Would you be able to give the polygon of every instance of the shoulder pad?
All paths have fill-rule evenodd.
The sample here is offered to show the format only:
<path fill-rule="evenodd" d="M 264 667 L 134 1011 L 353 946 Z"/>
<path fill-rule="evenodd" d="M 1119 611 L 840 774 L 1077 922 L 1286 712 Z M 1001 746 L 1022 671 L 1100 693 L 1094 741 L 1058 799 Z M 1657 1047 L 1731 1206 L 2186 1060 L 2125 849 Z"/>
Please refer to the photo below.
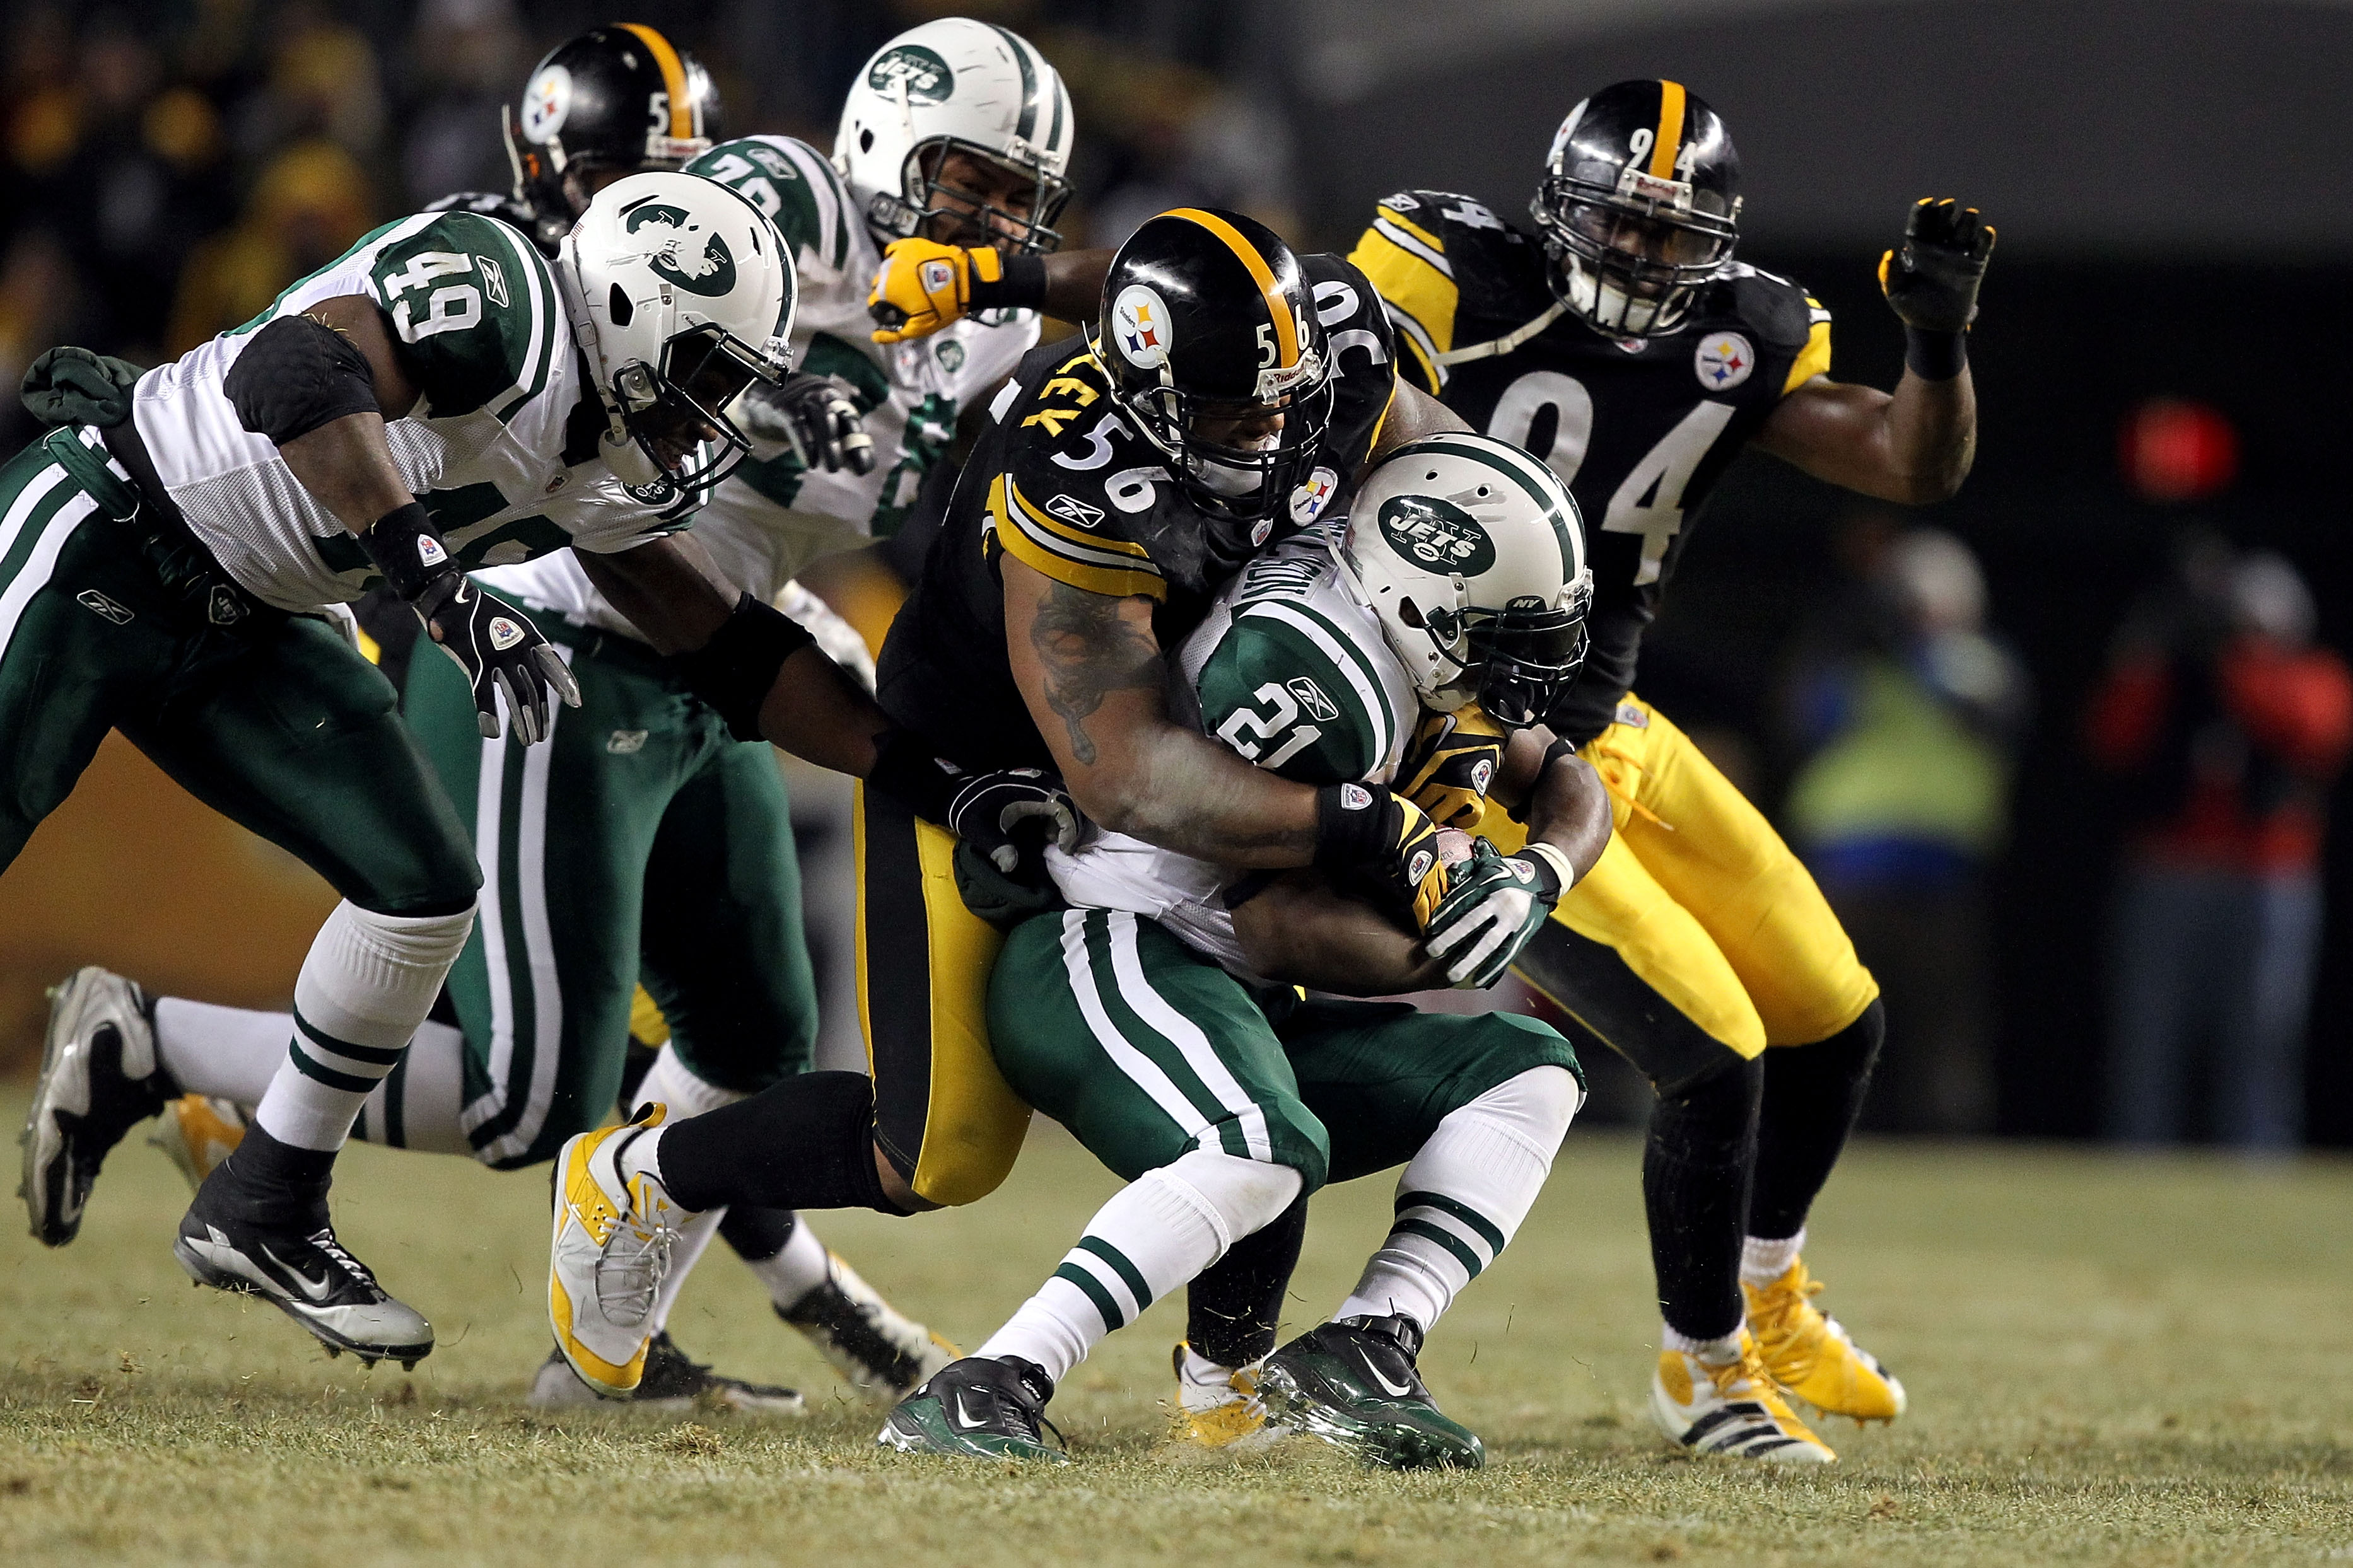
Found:
<path fill-rule="evenodd" d="M 1366 682 L 1344 629 L 1324 618 L 1314 605 L 1296 595 L 1272 594 L 1237 604 L 1233 618 L 1201 668 L 1197 683 L 1204 730 L 1253 763 L 1298 782 L 1323 784 L 1362 780 L 1385 761 L 1396 719 L 1387 711 L 1377 683 Z"/>
<path fill-rule="evenodd" d="M 776 135 L 739 137 L 716 145 L 686 164 L 685 172 L 714 180 L 744 195 L 774 221 L 801 265 L 819 264 L 837 268 L 846 264 L 849 247 L 850 202 L 830 161 L 798 139 Z"/>
<path fill-rule="evenodd" d="M 1789 351 L 1800 350 L 1807 344 L 1812 323 L 1812 310 L 1804 289 L 1788 279 L 1742 264 L 1735 264 L 1731 276 L 1715 285 L 1710 303 L 1711 312 L 1735 316 L 1766 345 Z"/>
<path fill-rule="evenodd" d="M 1173 493 L 1161 456 L 1117 413 L 1101 372 L 1077 340 L 1066 340 L 1025 359 L 1018 392 L 1001 414 L 1003 468 L 990 481 L 987 510 L 998 546 L 1047 576 L 1086 591 L 1114 596 L 1166 596 L 1166 574 L 1145 543 L 1153 514 Z"/>

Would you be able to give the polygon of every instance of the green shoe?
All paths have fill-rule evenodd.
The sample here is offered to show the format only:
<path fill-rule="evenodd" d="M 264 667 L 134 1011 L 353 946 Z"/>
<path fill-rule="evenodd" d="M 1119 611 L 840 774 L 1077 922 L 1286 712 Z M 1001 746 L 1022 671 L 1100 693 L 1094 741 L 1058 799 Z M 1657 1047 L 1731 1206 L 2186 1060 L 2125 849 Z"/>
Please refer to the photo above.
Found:
<path fill-rule="evenodd" d="M 1001 1358 L 967 1357 L 950 1363 L 892 1409 L 876 1442 L 903 1453 L 1068 1463 L 1067 1453 L 1045 1444 L 1042 1428 L 1061 1436 L 1042 1415 L 1054 1386 L 1045 1371 L 1026 1360 L 1009 1356 Z"/>
<path fill-rule="evenodd" d="M 1377 1318 L 1356 1317 L 1324 1324 L 1277 1351 L 1262 1366 L 1258 1391 L 1275 1423 L 1298 1429 L 1389 1468 L 1483 1468 L 1483 1446 L 1478 1436 L 1439 1412 L 1415 1364 L 1424 1334 L 1415 1321 L 1400 1315 Z"/>

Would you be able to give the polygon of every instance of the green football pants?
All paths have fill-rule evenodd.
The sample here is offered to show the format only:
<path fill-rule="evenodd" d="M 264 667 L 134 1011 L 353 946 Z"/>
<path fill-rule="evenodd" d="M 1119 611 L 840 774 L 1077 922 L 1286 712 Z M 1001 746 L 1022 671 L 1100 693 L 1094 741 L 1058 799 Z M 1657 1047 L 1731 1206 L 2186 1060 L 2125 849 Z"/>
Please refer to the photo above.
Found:
<path fill-rule="evenodd" d="M 661 1008 L 682 1061 L 707 1082 L 750 1094 L 811 1065 L 818 1019 L 786 793 L 771 747 L 734 740 L 714 710 L 689 693 L 644 645 L 538 613 L 532 619 L 563 652 L 582 690 L 580 709 L 555 708 L 550 738 L 533 747 L 480 736 L 470 687 L 453 663 L 421 643 L 408 667 L 405 713 L 451 797 L 470 807 L 483 886 L 477 928 L 447 983 L 467 1042 L 464 1123 L 480 1159 L 505 1169 L 551 1159 L 566 1138 L 601 1125 L 620 1090 L 633 994 L 640 978 Z"/>
<path fill-rule="evenodd" d="M 992 976 L 988 1029 L 998 1065 L 1016 1091 L 1065 1126 L 1112 1171 L 1131 1181 L 1197 1147 L 1288 1165 L 1302 1172 L 1308 1190 L 1392 1168 L 1409 1160 L 1449 1112 L 1535 1066 L 1562 1066 L 1583 1079 L 1572 1047 L 1545 1024 L 1518 1015 L 1459 1016 L 1420 1013 L 1408 1005 L 1302 999 L 1287 987 L 1254 992 L 1150 920 L 1123 911 L 1071 910 L 1033 917 L 1010 935 Z"/>
<path fill-rule="evenodd" d="M 392 687 L 324 620 L 272 612 L 230 594 L 208 607 L 168 588 L 154 556 L 142 551 L 132 526 L 104 515 L 46 447 L 36 442 L 0 468 L 0 868 L 13 861 L 37 825 L 67 797 L 109 730 L 114 728 L 205 804 L 301 858 L 353 904 L 380 913 L 407 916 L 459 912 L 471 903 L 478 877 L 462 824 L 396 713 Z M 177 546 L 184 562 L 201 549 L 186 538 Z"/>

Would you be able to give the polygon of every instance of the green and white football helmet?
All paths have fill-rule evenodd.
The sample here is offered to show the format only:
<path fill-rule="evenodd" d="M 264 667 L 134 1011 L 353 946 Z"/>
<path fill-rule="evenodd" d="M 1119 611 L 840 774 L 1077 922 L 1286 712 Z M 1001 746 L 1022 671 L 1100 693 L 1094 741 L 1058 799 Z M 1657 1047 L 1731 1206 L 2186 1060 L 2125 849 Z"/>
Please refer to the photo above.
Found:
<path fill-rule="evenodd" d="M 1365 479 L 1351 507 L 1341 563 L 1377 616 L 1388 646 L 1403 663 L 1424 706 L 1450 712 L 1475 700 L 1490 718 L 1510 729 L 1542 722 L 1577 673 L 1586 648 L 1585 619 L 1593 594 L 1578 508 L 1552 470 L 1506 442 L 1469 433 L 1448 433 L 1409 444 L 1389 454 Z"/>
<path fill-rule="evenodd" d="M 967 18 L 947 17 L 921 25 L 892 39 L 867 63 L 852 84 L 840 121 L 833 160 L 880 243 L 921 235 L 928 219 L 943 210 L 1014 237 L 1024 252 L 1051 252 L 1060 241 L 1052 226 L 1071 193 L 1066 176 L 1076 131 L 1070 96 L 1059 74 L 1034 46 L 1008 29 Z M 1030 211 L 1009 213 L 942 184 L 939 175 L 948 152 L 967 151 L 1035 183 Z M 965 205 L 951 210 L 938 205 L 944 191 Z"/>
<path fill-rule="evenodd" d="M 770 220 L 748 198 L 707 178 L 674 172 L 647 172 L 626 177 L 599 192 L 562 245 L 554 268 L 608 426 L 599 451 L 623 483 L 639 489 L 665 480 L 684 493 L 715 485 L 751 448 L 728 410 L 754 383 L 782 384 L 798 289 L 790 254 Z"/>

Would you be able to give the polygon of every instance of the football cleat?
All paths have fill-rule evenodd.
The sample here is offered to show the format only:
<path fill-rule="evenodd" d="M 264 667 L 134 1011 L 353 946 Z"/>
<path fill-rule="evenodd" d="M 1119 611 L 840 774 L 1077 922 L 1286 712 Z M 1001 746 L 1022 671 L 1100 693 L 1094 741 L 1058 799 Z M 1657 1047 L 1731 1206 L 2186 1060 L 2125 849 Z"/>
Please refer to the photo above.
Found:
<path fill-rule="evenodd" d="M 1844 1415 L 1860 1422 L 1892 1421 L 1905 1413 L 1907 1399 L 1902 1384 L 1872 1355 L 1855 1344 L 1842 1325 L 1819 1310 L 1811 1300 L 1822 1288 L 1799 1260 L 1769 1286 L 1760 1289 L 1743 1284 L 1749 1323 L 1766 1369 L 1788 1394 L 1826 1415 Z"/>
<path fill-rule="evenodd" d="M 1740 1335 L 1741 1355 L 1736 1360 L 1715 1365 L 1673 1349 L 1661 1352 L 1654 1373 L 1651 1404 L 1655 1421 L 1672 1440 L 1694 1451 L 1789 1464 L 1830 1463 L 1836 1454 L 1796 1417 L 1761 1362 L 1753 1338 L 1745 1329 Z"/>
<path fill-rule="evenodd" d="M 660 1123 L 666 1108 L 654 1102 L 645 1107 L 635 1121 L 570 1138 L 558 1154 L 552 1231 L 548 1312 L 557 1348 L 575 1373 L 601 1394 L 625 1397 L 637 1388 L 644 1373 L 651 1331 L 649 1321 L 685 1213 L 671 1203 L 661 1184 L 649 1173 L 625 1180 L 617 1158 L 630 1138 Z"/>
<path fill-rule="evenodd" d="M 872 1403 L 894 1405 L 910 1396 L 926 1381 L 959 1357 L 961 1352 L 940 1336 L 899 1312 L 839 1256 L 828 1251 L 828 1278 L 788 1309 L 776 1307 L 777 1316 L 808 1338 L 830 1365 Z"/>
<path fill-rule="evenodd" d="M 682 1414 L 699 1409 L 722 1408 L 750 1416 L 797 1415 L 806 1413 L 803 1394 L 788 1387 L 761 1384 L 713 1373 L 707 1364 L 693 1362 L 665 1331 L 655 1335 L 648 1346 L 642 1375 L 635 1390 L 619 1400 L 609 1399 L 580 1378 L 559 1351 L 552 1351 L 536 1373 L 526 1401 L 531 1407 L 545 1409 L 626 1404 L 634 1408 Z"/>
<path fill-rule="evenodd" d="M 1377 1465 L 1398 1469 L 1483 1467 L 1483 1445 L 1476 1435 L 1440 1414 L 1419 1375 L 1417 1362 L 1424 1335 L 1418 1322 L 1400 1314 L 1376 1318 L 1354 1317 L 1324 1324 L 1279 1349 L 1265 1363 L 1258 1379 L 1258 1390 L 1271 1420 L 1353 1452 Z"/>
<path fill-rule="evenodd" d="M 245 1110 L 231 1100 L 187 1093 L 167 1102 L 159 1114 L 155 1127 L 145 1142 L 162 1152 L 186 1175 L 192 1188 L 200 1188 L 206 1176 L 233 1152 L 244 1140 L 248 1121 Z"/>
<path fill-rule="evenodd" d="M 1022 1358 L 1008 1357 L 965 1357 L 942 1369 L 893 1409 L 877 1438 L 877 1444 L 903 1453 L 1068 1463 L 1068 1454 L 1045 1443 L 1044 1431 L 1061 1436 L 1043 1415 L 1055 1385 L 1043 1369 Z"/>
<path fill-rule="evenodd" d="M 177 1093 L 156 1058 L 151 1001 L 139 986 L 102 968 L 90 966 L 78 971 L 48 993 L 51 1006 L 40 1071 L 21 1142 L 24 1148 L 21 1189 L 34 1236 L 48 1247 L 61 1247 L 75 1238 L 103 1158 L 134 1125 L 156 1114 Z"/>
<path fill-rule="evenodd" d="M 1177 1385 L 1174 1421 L 1176 1439 L 1204 1448 L 1239 1453 L 1256 1451 L 1280 1442 L 1289 1433 L 1270 1422 L 1266 1407 L 1259 1394 L 1259 1373 L 1255 1368 L 1217 1369 L 1222 1375 L 1214 1381 L 1187 1377 L 1185 1372 L 1189 1342 L 1180 1341 L 1174 1348 L 1172 1362 Z"/>
<path fill-rule="evenodd" d="M 433 1350 L 433 1330 L 424 1317 L 384 1290 L 369 1270 L 338 1243 L 321 1199 L 314 1214 L 294 1224 L 269 1224 L 234 1217 L 248 1207 L 222 1189 L 235 1179 L 225 1171 L 200 1189 L 179 1227 L 174 1253 L 196 1284 L 260 1297 L 297 1321 L 335 1355 L 349 1350 L 368 1365 L 388 1358 L 409 1369 Z"/>

